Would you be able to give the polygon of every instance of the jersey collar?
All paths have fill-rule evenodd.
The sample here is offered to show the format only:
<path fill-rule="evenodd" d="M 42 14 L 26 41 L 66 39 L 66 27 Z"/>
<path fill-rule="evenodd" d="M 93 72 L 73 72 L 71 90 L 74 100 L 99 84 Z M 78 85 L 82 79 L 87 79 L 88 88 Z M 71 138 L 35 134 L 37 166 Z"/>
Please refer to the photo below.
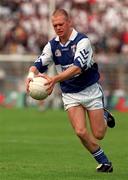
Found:
<path fill-rule="evenodd" d="M 78 33 L 75 29 L 73 29 L 68 41 L 69 43 L 69 41 L 73 41 L 76 37 Z M 58 35 L 55 39 L 55 41 L 59 41 L 59 37 Z"/>

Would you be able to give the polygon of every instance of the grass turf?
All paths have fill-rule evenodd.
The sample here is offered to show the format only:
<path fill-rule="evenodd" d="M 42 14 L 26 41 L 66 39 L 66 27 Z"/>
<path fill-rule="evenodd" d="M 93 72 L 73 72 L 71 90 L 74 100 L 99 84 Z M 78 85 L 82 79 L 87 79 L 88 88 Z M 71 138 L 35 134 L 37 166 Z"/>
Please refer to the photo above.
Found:
<path fill-rule="evenodd" d="M 45 112 L 38 112 L 37 109 L 8 109 L 0 108 L 0 176 L 0 180 L 109 180 L 127 180 L 127 170 L 128 154 L 127 137 L 128 133 L 127 129 L 128 125 L 128 114 L 125 113 L 113 112 L 117 120 L 116 123 L 116 128 L 112 129 L 108 129 L 105 139 L 101 141 L 101 145 L 105 152 L 109 157 L 113 163 L 114 167 L 114 172 L 110 174 L 98 173 L 95 170 L 97 165 L 95 161 L 80 143 L 78 138 L 75 136 L 66 114 L 64 111 L 59 110 L 53 111 L 54 110 L 49 110 Z"/>

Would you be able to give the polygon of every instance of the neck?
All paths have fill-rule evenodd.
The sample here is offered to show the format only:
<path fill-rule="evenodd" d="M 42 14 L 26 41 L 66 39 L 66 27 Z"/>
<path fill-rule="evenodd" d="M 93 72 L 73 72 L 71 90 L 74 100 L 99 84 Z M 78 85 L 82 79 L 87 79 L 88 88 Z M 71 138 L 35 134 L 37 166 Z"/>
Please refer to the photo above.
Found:
<path fill-rule="evenodd" d="M 60 41 L 62 44 L 66 44 L 69 39 L 73 29 L 69 29 L 71 30 L 69 31 L 68 32 L 65 36 L 61 37 L 59 37 Z"/>

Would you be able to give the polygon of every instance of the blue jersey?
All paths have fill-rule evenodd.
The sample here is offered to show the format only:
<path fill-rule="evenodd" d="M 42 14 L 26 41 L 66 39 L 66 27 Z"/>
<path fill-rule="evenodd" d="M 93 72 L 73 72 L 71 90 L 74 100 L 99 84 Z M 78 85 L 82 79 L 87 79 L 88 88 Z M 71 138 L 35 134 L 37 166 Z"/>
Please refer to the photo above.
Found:
<path fill-rule="evenodd" d="M 37 68 L 41 73 L 47 70 L 48 66 L 51 62 L 54 62 L 55 66 L 58 67 L 58 65 L 62 72 L 63 71 L 73 65 L 80 67 L 82 71 L 81 72 L 80 74 L 76 75 L 71 78 L 60 83 L 61 88 L 62 92 L 67 93 L 76 93 L 81 91 L 90 86 L 98 81 L 100 76 L 98 71 L 98 67 L 96 63 L 93 61 L 92 56 L 92 49 L 90 43 L 90 42 L 87 36 L 74 30 L 73 31 L 69 40 L 65 45 L 61 44 L 58 37 L 54 38 L 50 41 L 48 43 L 44 49 L 40 57 L 35 61 L 35 65 Z"/>

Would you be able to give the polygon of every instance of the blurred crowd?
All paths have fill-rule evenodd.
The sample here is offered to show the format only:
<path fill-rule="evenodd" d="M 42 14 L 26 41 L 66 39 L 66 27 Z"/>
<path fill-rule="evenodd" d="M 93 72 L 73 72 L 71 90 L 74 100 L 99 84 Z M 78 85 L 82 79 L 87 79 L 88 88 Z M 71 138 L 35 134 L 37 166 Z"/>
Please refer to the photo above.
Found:
<path fill-rule="evenodd" d="M 75 27 L 78 31 L 86 33 L 94 46 L 95 54 L 102 53 L 110 54 L 117 53 L 128 54 L 128 0 L 56 0 L 56 8 L 58 7 L 67 9 L 71 14 Z M 19 0 L 1 0 L 0 3 L 0 53 L 11 53 L 28 54 L 26 53 L 36 54 L 40 53 L 45 45 L 49 38 L 50 31 L 50 27 L 49 18 L 51 13 L 50 10 L 51 5 L 48 3 L 50 2 L 54 5 L 54 0 Z"/>

